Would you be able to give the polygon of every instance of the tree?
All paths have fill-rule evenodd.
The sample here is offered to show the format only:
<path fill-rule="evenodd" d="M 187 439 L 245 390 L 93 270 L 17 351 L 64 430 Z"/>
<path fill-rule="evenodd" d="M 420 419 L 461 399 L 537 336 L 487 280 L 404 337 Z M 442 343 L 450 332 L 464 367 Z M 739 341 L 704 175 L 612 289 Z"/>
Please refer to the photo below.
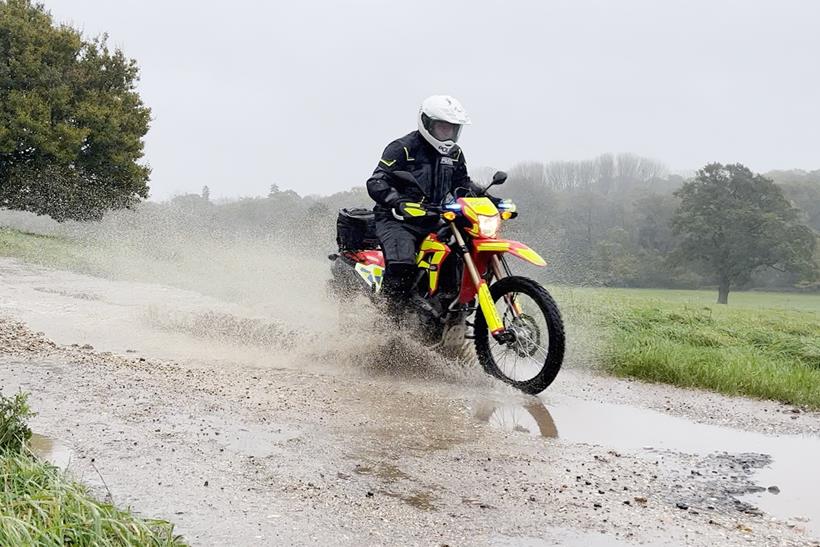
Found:
<path fill-rule="evenodd" d="M 79 31 L 67 26 L 56 26 L 44 7 L 29 0 L 0 0 L 0 206 L 51 215 L 55 220 L 99 218 L 106 209 L 127 207 L 148 196 L 149 167 L 138 162 L 143 156 L 143 136 L 147 133 L 151 111 L 144 105 L 135 89 L 138 73 L 136 62 L 125 57 L 120 50 L 109 51 L 105 36 L 89 41 L 84 40 Z"/>
<path fill-rule="evenodd" d="M 673 231 L 682 238 L 674 256 L 679 263 L 690 262 L 701 267 L 717 279 L 719 287 L 718 303 L 727 304 L 730 287 L 745 284 L 756 270 L 766 267 L 816 274 L 813 255 L 816 242 L 814 232 L 799 221 L 799 212 L 785 199 L 781 190 L 773 181 L 751 171 L 741 164 L 724 165 L 713 163 L 698 171 L 696 176 L 675 193 L 682 201 L 673 218 Z"/>
<path fill-rule="evenodd" d="M 804 212 L 804 221 L 816 231 L 820 233 L 820 170 L 809 172 L 798 170 L 790 171 L 775 171 L 765 174 L 771 178 L 783 189 L 784 193 L 794 206 Z"/>

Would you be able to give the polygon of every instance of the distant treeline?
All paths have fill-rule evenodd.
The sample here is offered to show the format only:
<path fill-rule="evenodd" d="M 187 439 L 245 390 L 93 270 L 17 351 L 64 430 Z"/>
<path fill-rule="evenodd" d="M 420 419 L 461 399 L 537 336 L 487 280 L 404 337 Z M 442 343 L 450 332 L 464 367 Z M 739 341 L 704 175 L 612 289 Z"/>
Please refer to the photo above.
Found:
<path fill-rule="evenodd" d="M 670 173 L 658 162 L 630 154 L 604 155 L 585 161 L 518 164 L 510 170 L 507 183 L 493 190 L 494 195 L 511 198 L 517 203 L 520 215 L 505 225 L 505 236 L 526 241 L 549 260 L 549 279 L 561 283 L 623 287 L 700 288 L 716 285 L 716 281 L 696 268 L 674 263 L 670 258 L 679 241 L 672 228 L 672 218 L 680 203 L 675 193 L 687 179 Z M 321 253 L 333 250 L 336 211 L 342 207 L 371 207 L 373 203 L 362 186 L 328 196 L 302 196 L 274 185 L 267 196 L 217 203 L 210 201 L 207 188 L 200 194 L 181 195 L 165 203 L 144 203 L 141 213 L 155 216 L 154 225 L 181 224 L 224 236 L 247 235 L 284 241 L 303 251 Z M 820 235 L 820 171 L 771 171 L 765 175 L 774 180 L 794 207 L 800 209 L 803 222 Z M 818 284 L 802 280 L 798 274 L 762 269 L 754 274 L 744 288 L 766 288 L 818 290 Z M 490 169 L 477 169 L 471 175 L 477 180 L 487 180 L 492 173 Z"/>

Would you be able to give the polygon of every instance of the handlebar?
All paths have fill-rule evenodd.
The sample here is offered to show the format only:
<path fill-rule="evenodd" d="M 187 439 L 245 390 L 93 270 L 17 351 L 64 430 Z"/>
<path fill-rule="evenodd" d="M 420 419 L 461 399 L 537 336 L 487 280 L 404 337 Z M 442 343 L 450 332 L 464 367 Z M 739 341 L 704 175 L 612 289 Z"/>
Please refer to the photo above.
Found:
<path fill-rule="evenodd" d="M 418 208 L 423 209 L 426 214 L 413 217 L 418 219 L 427 218 L 443 218 L 444 213 L 461 213 L 461 206 L 452 201 L 442 205 L 438 205 L 422 202 L 418 204 Z M 495 204 L 500 213 L 510 208 L 504 204 L 511 205 L 511 216 L 506 218 L 513 218 L 517 215 L 514 204 L 506 200 L 501 200 Z M 448 221 L 453 219 L 444 219 Z"/>

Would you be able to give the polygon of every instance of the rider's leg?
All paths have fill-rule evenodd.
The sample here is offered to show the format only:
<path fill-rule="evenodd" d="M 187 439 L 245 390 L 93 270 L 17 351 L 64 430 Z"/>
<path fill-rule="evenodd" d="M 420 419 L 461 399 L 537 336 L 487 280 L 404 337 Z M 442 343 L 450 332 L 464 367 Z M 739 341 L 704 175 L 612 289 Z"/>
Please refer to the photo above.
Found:
<path fill-rule="evenodd" d="M 376 231 L 383 249 L 386 265 L 383 281 L 382 292 L 388 303 L 389 311 L 397 316 L 407 303 L 417 271 L 415 263 L 415 258 L 418 236 L 415 230 L 399 221 L 388 219 L 377 219 Z"/>
<path fill-rule="evenodd" d="M 386 268 L 383 285 L 383 293 L 388 302 L 390 312 L 396 315 L 400 313 L 406 306 L 409 301 L 412 287 L 417 271 L 416 266 L 411 264 L 397 263 L 389 263 Z"/>

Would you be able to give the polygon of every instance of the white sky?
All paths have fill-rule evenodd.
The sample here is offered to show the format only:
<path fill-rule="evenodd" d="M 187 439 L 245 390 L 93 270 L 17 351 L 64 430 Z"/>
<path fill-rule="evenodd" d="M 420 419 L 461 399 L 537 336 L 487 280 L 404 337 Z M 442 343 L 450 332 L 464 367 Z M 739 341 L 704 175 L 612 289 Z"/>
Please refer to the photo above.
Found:
<path fill-rule="evenodd" d="M 607 152 L 632 152 L 661 160 L 673 170 L 693 170 L 710 161 L 741 162 L 758 171 L 780 168 L 820 169 L 820 2 L 789 0 L 666 0 L 501 1 L 477 0 L 343 1 L 43 0 L 57 20 L 81 28 L 88 37 L 108 31 L 111 43 L 138 61 L 141 71 L 140 94 L 153 111 L 152 127 L 146 138 L 146 159 L 152 167 L 151 196 L 157 200 L 209 186 L 213 197 L 264 195 L 273 182 L 301 193 L 328 193 L 364 183 L 389 141 L 415 129 L 418 104 L 426 95 L 446 93 L 459 97 L 474 121 L 461 138 L 470 165 L 505 169 L 520 161 L 581 159 Z"/>

